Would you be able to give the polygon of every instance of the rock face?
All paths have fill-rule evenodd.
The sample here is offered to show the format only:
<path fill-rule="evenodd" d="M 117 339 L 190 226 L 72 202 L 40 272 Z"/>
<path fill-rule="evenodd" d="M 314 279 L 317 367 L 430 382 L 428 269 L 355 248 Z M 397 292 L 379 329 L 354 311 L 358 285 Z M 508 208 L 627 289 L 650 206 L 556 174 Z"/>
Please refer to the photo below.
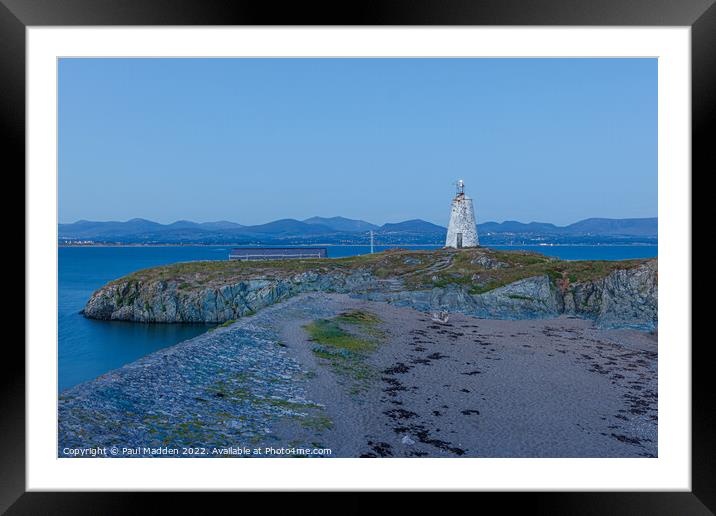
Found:
<path fill-rule="evenodd" d="M 272 280 L 258 278 L 210 289 L 185 291 L 174 281 L 140 281 L 114 282 L 95 292 L 84 309 L 84 316 L 91 318 L 109 320 L 120 320 L 140 322 L 182 323 L 221 323 L 247 315 L 300 293 L 318 291 L 344 293 L 364 290 L 373 287 L 376 281 L 368 272 L 357 271 L 350 274 L 320 274 L 313 272 L 305 272 L 286 279 Z"/>
<path fill-rule="evenodd" d="M 486 270 L 495 269 L 508 268 L 509 264 L 497 260 L 493 258 L 488 255 L 482 254 L 471 260 L 472 264 L 480 266 Z"/>
<path fill-rule="evenodd" d="M 562 300 L 557 289 L 553 287 L 547 276 L 538 276 L 518 281 L 482 294 L 470 294 L 466 289 L 456 285 L 424 291 L 368 292 L 360 296 L 370 300 L 387 302 L 401 306 L 406 306 L 425 311 L 441 309 L 450 312 L 458 312 L 482 318 L 513 319 L 544 318 L 558 316 L 562 311 Z"/>
<path fill-rule="evenodd" d="M 185 290 L 174 281 L 115 281 L 95 292 L 84 309 L 84 316 L 95 319 L 171 323 L 190 322 L 221 323 L 242 317 L 301 293 L 310 292 L 326 292 L 347 293 L 357 297 L 411 307 L 424 311 L 443 309 L 483 318 L 512 319 L 545 318 L 565 313 L 594 320 L 601 327 L 615 328 L 626 327 L 647 330 L 657 329 L 657 261 L 650 261 L 641 266 L 626 270 L 615 270 L 602 279 L 558 287 L 547 275 L 529 277 L 480 294 L 470 294 L 469 285 L 457 283 L 429 290 L 408 290 L 398 278 L 381 279 L 364 270 L 320 274 L 310 271 L 279 279 L 255 278 L 215 288 Z"/>
<path fill-rule="evenodd" d="M 652 330 L 656 329 L 658 318 L 658 277 L 657 262 L 653 261 L 635 269 L 614 271 L 605 278 L 593 282 L 575 285 L 564 293 L 564 309 L 566 313 L 592 318 L 602 327 L 608 328 L 627 327 Z"/>

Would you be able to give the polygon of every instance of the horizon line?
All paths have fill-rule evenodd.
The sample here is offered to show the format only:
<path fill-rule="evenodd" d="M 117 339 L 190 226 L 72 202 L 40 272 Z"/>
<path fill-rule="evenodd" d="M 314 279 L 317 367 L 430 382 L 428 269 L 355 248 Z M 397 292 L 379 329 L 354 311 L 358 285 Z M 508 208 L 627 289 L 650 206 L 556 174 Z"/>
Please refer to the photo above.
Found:
<path fill-rule="evenodd" d="M 289 220 L 301 222 L 314 218 L 330 219 L 335 218 L 342 218 L 348 220 L 362 222 L 376 226 L 381 227 L 386 224 L 395 224 L 404 222 L 417 220 L 440 226 L 443 225 L 419 218 L 406 219 L 395 222 L 385 222 L 381 224 L 372 223 L 364 219 L 354 219 L 349 217 L 337 216 L 325 217 L 315 215 L 304 219 L 293 218 L 287 217 L 275 219 L 265 222 L 250 224 L 244 224 L 226 219 L 210 220 L 200 222 L 187 219 L 177 219 L 172 222 L 158 222 L 154 220 L 142 217 L 134 217 L 124 220 L 118 220 L 114 219 L 106 220 L 78 219 L 73 222 L 57 222 L 58 225 L 68 225 L 83 222 L 109 223 L 113 222 L 120 223 L 126 223 L 134 220 L 138 220 L 150 222 L 166 226 L 182 222 L 187 222 L 195 224 L 205 224 L 223 222 L 240 225 L 244 227 L 256 226 L 284 220 Z M 513 219 L 506 219 L 500 222 L 493 220 L 488 220 L 481 222 L 476 222 L 477 225 L 490 223 L 503 224 L 509 222 L 516 222 L 522 224 L 549 224 L 559 227 L 564 227 L 587 220 L 599 219 L 602 220 L 633 220 L 658 219 L 658 215 L 654 216 L 644 217 L 589 217 L 583 218 L 571 223 L 561 225 L 550 222 L 538 221 L 523 222 Z"/>

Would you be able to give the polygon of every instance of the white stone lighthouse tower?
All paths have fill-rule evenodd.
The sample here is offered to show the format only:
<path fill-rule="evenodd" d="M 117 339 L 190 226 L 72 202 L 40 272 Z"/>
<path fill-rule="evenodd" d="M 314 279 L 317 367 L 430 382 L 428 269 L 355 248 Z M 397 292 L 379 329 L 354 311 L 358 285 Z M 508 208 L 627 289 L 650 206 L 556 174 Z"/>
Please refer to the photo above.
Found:
<path fill-rule="evenodd" d="M 457 193 L 452 202 L 451 214 L 445 246 L 454 248 L 475 247 L 479 245 L 472 199 L 466 196 L 464 192 L 464 182 L 462 179 L 457 182 Z"/>

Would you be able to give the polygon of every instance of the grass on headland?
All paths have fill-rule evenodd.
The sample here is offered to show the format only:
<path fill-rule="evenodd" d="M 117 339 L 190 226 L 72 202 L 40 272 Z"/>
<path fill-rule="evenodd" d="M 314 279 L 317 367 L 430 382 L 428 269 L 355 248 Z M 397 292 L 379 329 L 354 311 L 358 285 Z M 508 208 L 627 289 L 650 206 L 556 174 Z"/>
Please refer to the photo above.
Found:
<path fill-rule="evenodd" d="M 463 285 L 471 295 L 481 294 L 526 278 L 547 275 L 554 285 L 567 289 L 570 284 L 587 282 L 603 278 L 615 270 L 633 268 L 646 263 L 647 259 L 612 261 L 589 260 L 585 261 L 564 261 L 533 252 L 523 251 L 500 251 L 487 248 L 480 248 L 472 250 L 453 251 L 451 266 L 435 272 L 428 270 L 419 272 L 404 279 L 408 289 L 420 290 L 451 285 Z M 499 265 L 487 268 L 481 261 Z"/>
<path fill-rule="evenodd" d="M 330 319 L 318 319 L 304 326 L 310 340 L 316 344 L 312 349 L 314 356 L 327 362 L 337 374 L 350 380 L 352 384 L 350 389 L 351 393 L 359 393 L 366 387 L 368 382 L 374 377 L 374 371 L 365 361 L 368 355 L 375 350 L 384 337 L 384 333 L 376 326 L 382 321 L 374 314 L 363 311 L 349 311 Z"/>
<path fill-rule="evenodd" d="M 479 294 L 528 277 L 546 275 L 555 283 L 567 281 L 571 284 L 599 279 L 618 269 L 629 269 L 650 261 L 644 259 L 613 261 L 563 261 L 534 252 L 516 250 L 512 251 L 496 250 L 488 248 L 473 249 L 407 250 L 402 249 L 336 259 L 285 260 L 245 262 L 232 260 L 177 263 L 138 271 L 112 283 L 129 283 L 151 281 L 159 281 L 174 284 L 179 292 L 189 292 L 195 289 L 215 288 L 252 279 L 275 280 L 306 272 L 320 274 L 364 270 L 379 278 L 398 278 L 411 290 L 422 290 L 456 284 L 466 287 L 471 294 Z"/>
<path fill-rule="evenodd" d="M 345 312 L 331 319 L 318 319 L 309 324 L 304 326 L 311 340 L 323 346 L 359 353 L 367 353 L 373 351 L 377 345 L 376 337 L 379 338 L 383 336 L 383 332 L 376 327 L 381 321 L 376 315 L 366 311 L 355 310 Z M 348 331 L 348 327 L 358 331 L 357 335 L 355 331 Z"/>
<path fill-rule="evenodd" d="M 336 320 L 318 319 L 307 325 L 305 327 L 312 341 L 316 342 L 324 346 L 356 352 L 369 352 L 375 349 L 375 343 L 367 339 L 350 334 L 343 329 Z"/>
<path fill-rule="evenodd" d="M 372 349 L 369 341 L 354 336 L 346 332 L 334 321 L 323 319 L 319 319 L 306 326 L 306 328 L 312 340 L 321 344 L 351 351 L 368 351 Z"/>
<path fill-rule="evenodd" d="M 369 312 L 357 310 L 350 311 L 339 314 L 335 319 L 335 321 L 366 326 L 371 326 L 379 323 L 382 321 L 376 315 Z"/>

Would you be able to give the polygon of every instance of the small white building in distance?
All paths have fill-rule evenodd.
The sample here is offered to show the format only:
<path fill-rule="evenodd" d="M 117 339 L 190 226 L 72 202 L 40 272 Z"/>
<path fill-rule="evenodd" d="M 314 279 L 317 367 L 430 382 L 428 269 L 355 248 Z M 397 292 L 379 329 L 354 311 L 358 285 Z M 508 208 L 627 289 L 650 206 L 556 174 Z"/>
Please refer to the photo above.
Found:
<path fill-rule="evenodd" d="M 476 247 L 479 245 L 472 199 L 466 196 L 464 192 L 464 181 L 460 179 L 457 183 L 457 193 L 452 202 L 450 222 L 449 223 L 445 247 L 459 248 Z"/>

